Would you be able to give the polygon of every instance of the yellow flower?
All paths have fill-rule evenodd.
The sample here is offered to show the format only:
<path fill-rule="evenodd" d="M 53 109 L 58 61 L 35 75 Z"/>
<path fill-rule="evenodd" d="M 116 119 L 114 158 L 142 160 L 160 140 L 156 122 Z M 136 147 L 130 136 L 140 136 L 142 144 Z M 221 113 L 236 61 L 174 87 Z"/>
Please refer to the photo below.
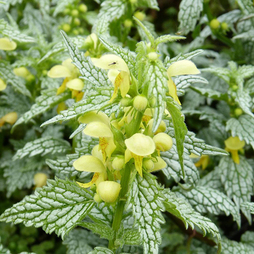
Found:
<path fill-rule="evenodd" d="M 8 51 L 15 50 L 17 46 L 17 45 L 13 40 L 12 42 L 9 38 L 3 37 L 5 38 L 0 38 L 0 50 L 4 50 Z"/>
<path fill-rule="evenodd" d="M 132 158 L 134 158 L 134 161 L 136 169 L 140 175 L 141 177 L 142 175 L 142 161 L 144 157 L 152 154 L 155 150 L 155 144 L 152 138 L 143 134 L 139 133 L 137 133 L 125 140 L 125 142 L 127 149 L 125 153 L 125 162 L 127 162 Z"/>
<path fill-rule="evenodd" d="M 4 125 L 6 123 L 8 123 L 12 125 L 17 121 L 18 116 L 16 112 L 12 112 L 8 113 L 1 118 L 0 121 L 0 127 Z"/>
<path fill-rule="evenodd" d="M 52 78 L 65 78 L 62 84 L 58 89 L 57 91 L 57 95 L 63 93 L 68 87 L 72 92 L 72 98 L 76 97 L 76 101 L 80 101 L 82 98 L 84 93 L 80 91 L 84 88 L 84 82 L 80 79 L 78 78 L 80 74 L 78 69 L 73 63 L 72 65 L 72 61 L 70 58 L 62 62 L 62 65 L 56 65 L 51 68 L 48 72 L 47 75 Z"/>
<path fill-rule="evenodd" d="M 0 91 L 1 91 L 5 90 L 7 86 L 5 82 L 0 78 Z"/>
<path fill-rule="evenodd" d="M 155 142 L 156 147 L 158 150 L 163 152 L 167 151 L 172 148 L 173 142 L 172 138 L 167 134 L 162 132 L 161 132 L 157 134 L 153 137 L 154 144 Z"/>
<path fill-rule="evenodd" d="M 245 141 L 241 141 L 238 136 L 234 137 L 231 136 L 226 140 L 224 142 L 226 146 L 225 150 L 231 153 L 233 161 L 238 164 L 239 164 L 240 160 L 239 158 L 238 151 L 244 147 L 245 145 Z"/>
<path fill-rule="evenodd" d="M 81 187 L 86 188 L 87 188 L 94 184 L 98 185 L 101 182 L 106 180 L 107 176 L 105 167 L 101 160 L 91 155 L 83 155 L 73 163 L 74 168 L 79 171 L 92 172 L 94 173 L 94 175 L 92 179 L 89 183 L 81 183 L 77 182 Z"/>
<path fill-rule="evenodd" d="M 97 188 L 97 192 L 102 200 L 105 202 L 110 203 L 112 203 L 116 201 L 119 195 L 121 189 L 121 185 L 119 183 L 112 181 L 104 181 L 99 183 Z"/>
<path fill-rule="evenodd" d="M 130 84 L 130 72 L 128 67 L 124 60 L 118 56 L 113 54 L 107 54 L 98 59 L 96 58 L 91 58 L 91 60 L 95 66 L 106 70 L 109 70 L 108 75 L 109 78 L 114 85 L 114 91 L 112 96 L 110 100 L 111 103 L 117 96 L 118 89 L 120 89 L 121 95 L 123 97 L 125 97 L 129 90 Z"/>
<path fill-rule="evenodd" d="M 45 173 L 36 173 L 34 176 L 34 180 L 35 188 L 44 186 L 45 184 L 46 186 L 46 182 L 48 177 Z"/>
<path fill-rule="evenodd" d="M 195 164 L 196 167 L 202 167 L 202 170 L 205 170 L 206 169 L 208 165 L 210 160 L 208 155 L 202 155 L 200 158 Z"/>
<path fill-rule="evenodd" d="M 177 95 L 177 91 L 176 86 L 172 79 L 172 77 L 180 75 L 197 74 L 201 73 L 200 72 L 197 68 L 194 63 L 189 60 L 180 60 L 170 65 L 167 71 L 168 79 L 168 85 L 169 95 L 174 98 L 174 100 L 180 104 L 181 106 L 181 104 Z"/>

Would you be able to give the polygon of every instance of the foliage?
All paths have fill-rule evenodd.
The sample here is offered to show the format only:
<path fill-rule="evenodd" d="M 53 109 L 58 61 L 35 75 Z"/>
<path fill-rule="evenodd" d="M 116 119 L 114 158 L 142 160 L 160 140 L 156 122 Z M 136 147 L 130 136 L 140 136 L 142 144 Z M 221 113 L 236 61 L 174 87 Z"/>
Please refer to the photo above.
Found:
<path fill-rule="evenodd" d="M 67 0 L 20 0 L 16 1 L 4 0 L 0 2 L 0 196 L 0 253 L 55 253 L 59 254 L 100 253 L 254 253 L 253 233 L 251 229 L 254 211 L 253 195 L 254 139 L 253 129 L 254 117 L 254 49 L 253 45 L 254 23 L 254 8 L 251 0 L 228 1 L 182 0 L 178 3 L 150 0 L 97 0 L 93 1 Z"/>

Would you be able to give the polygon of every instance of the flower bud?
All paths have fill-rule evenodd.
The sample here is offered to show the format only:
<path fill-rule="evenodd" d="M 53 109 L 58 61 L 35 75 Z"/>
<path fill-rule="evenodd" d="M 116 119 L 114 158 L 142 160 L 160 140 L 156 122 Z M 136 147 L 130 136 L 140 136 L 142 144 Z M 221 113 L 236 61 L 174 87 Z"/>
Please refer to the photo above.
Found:
<path fill-rule="evenodd" d="M 87 6 L 84 4 L 80 4 L 78 8 L 80 12 L 84 12 L 83 13 L 87 12 Z"/>
<path fill-rule="evenodd" d="M 238 117 L 243 114 L 243 110 L 240 108 L 236 108 L 234 111 L 236 117 Z"/>
<path fill-rule="evenodd" d="M 99 195 L 98 193 L 95 193 L 94 197 L 94 201 L 97 203 L 100 203 L 102 200 Z"/>
<path fill-rule="evenodd" d="M 137 12 L 134 13 L 134 16 L 141 21 L 143 21 L 146 15 L 142 12 L 137 11 Z"/>
<path fill-rule="evenodd" d="M 112 181 L 102 181 L 104 182 L 100 182 L 97 187 L 97 192 L 102 200 L 105 202 L 110 203 L 112 203 L 116 201 L 119 195 L 121 187 L 119 183 Z"/>
<path fill-rule="evenodd" d="M 15 50 L 17 46 L 17 44 L 13 41 L 12 41 L 8 38 L 7 38 L 3 37 L 5 38 L 0 38 L 0 50 L 4 50 L 8 51 Z"/>
<path fill-rule="evenodd" d="M 216 19 L 214 19 L 210 21 L 210 25 L 211 29 L 217 30 L 219 28 L 220 24 L 220 22 Z"/>
<path fill-rule="evenodd" d="M 5 82 L 0 78 L 0 91 L 1 91 L 5 90 L 7 86 Z"/>
<path fill-rule="evenodd" d="M 139 95 L 135 97 L 133 103 L 134 108 L 139 111 L 142 111 L 146 109 L 148 102 L 147 98 L 141 95 Z"/>
<path fill-rule="evenodd" d="M 120 102 L 120 103 L 122 107 L 126 107 L 131 105 L 131 99 L 127 97 L 123 98 L 122 98 Z"/>
<path fill-rule="evenodd" d="M 48 178 L 46 174 L 44 173 L 36 173 L 34 176 L 34 182 L 36 189 L 37 187 L 41 187 L 45 185 L 46 185 L 47 178 Z"/>
<path fill-rule="evenodd" d="M 124 167 L 125 163 L 125 161 L 123 157 L 115 157 L 113 161 L 112 160 L 112 165 L 113 169 L 118 171 L 122 169 Z"/>
<path fill-rule="evenodd" d="M 149 60 L 154 61 L 156 61 L 158 58 L 158 54 L 155 52 L 150 52 L 147 56 Z"/>
<path fill-rule="evenodd" d="M 130 19 L 126 19 L 124 22 L 124 26 L 127 28 L 131 28 L 133 23 L 132 22 Z"/>
<path fill-rule="evenodd" d="M 221 27 L 223 31 L 227 31 L 228 29 L 228 24 L 226 22 L 222 22 L 221 25 Z"/>
<path fill-rule="evenodd" d="M 70 25 L 66 23 L 67 24 L 64 24 L 62 25 L 62 29 L 67 33 L 71 30 L 71 26 Z"/>
<path fill-rule="evenodd" d="M 153 170 L 154 166 L 154 161 L 153 163 L 152 159 L 144 159 L 143 164 L 145 168 L 148 172 Z"/>
<path fill-rule="evenodd" d="M 76 26 L 79 26 L 81 22 L 79 18 L 74 18 L 74 21 L 73 21 Z"/>
<path fill-rule="evenodd" d="M 171 149 L 171 148 L 173 144 L 173 140 L 172 139 L 168 134 L 164 133 L 160 133 L 156 134 L 153 138 L 154 142 L 155 142 L 156 148 L 163 152 L 168 150 Z"/>
<path fill-rule="evenodd" d="M 30 74 L 30 73 L 26 67 L 17 67 L 19 68 L 14 68 L 13 71 L 15 75 L 26 79 Z"/>
<path fill-rule="evenodd" d="M 79 11 L 75 9 L 71 11 L 71 16 L 76 17 L 79 15 Z"/>

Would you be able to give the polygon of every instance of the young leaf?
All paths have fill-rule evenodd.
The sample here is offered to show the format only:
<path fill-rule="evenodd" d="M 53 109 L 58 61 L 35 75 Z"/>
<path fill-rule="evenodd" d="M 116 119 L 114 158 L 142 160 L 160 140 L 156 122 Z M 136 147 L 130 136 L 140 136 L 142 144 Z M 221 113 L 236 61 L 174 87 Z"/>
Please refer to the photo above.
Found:
<path fill-rule="evenodd" d="M 55 2 L 57 3 L 57 5 L 54 11 L 53 16 L 56 17 L 57 15 L 58 14 L 64 11 L 69 4 L 70 6 L 74 4 L 75 0 L 63 0 Z"/>
<path fill-rule="evenodd" d="M 23 222 L 27 227 L 31 226 L 40 227 L 42 226 L 46 233 L 51 233 L 54 231 L 63 238 L 72 228 L 76 226 L 79 221 L 83 219 L 96 203 L 93 200 L 93 193 L 80 187 L 73 182 L 57 179 L 55 180 L 48 180 L 47 186 L 37 189 L 34 194 L 27 196 L 20 202 L 5 211 L 0 217 L 0 221 L 11 222 L 15 224 Z"/>
<path fill-rule="evenodd" d="M 42 90 L 42 95 L 36 98 L 35 104 L 31 107 L 29 111 L 28 111 L 18 119 L 14 126 L 14 127 L 18 125 L 23 123 L 27 123 L 30 120 L 36 116 L 52 108 L 63 101 L 64 101 L 70 97 L 70 93 L 69 91 L 65 91 L 65 92 L 58 95 L 56 95 L 56 89 L 48 89 L 43 91 Z"/>
<path fill-rule="evenodd" d="M 160 228 L 160 223 L 164 223 L 164 219 L 161 212 L 164 209 L 160 195 L 161 189 L 158 184 L 154 176 L 150 174 L 145 173 L 142 178 L 137 174 L 132 186 L 129 197 L 129 203 L 133 211 L 133 215 L 139 228 L 139 231 L 141 235 L 141 239 L 143 243 L 144 249 L 144 253 L 150 254 L 154 253 L 158 253 L 159 245 L 161 241 Z"/>
<path fill-rule="evenodd" d="M 42 156 L 48 154 L 65 153 L 71 149 L 69 142 L 65 140 L 52 137 L 44 137 L 38 139 L 34 141 L 27 142 L 25 146 L 21 149 L 19 149 L 13 158 L 14 160 L 23 158 L 23 157 L 27 156 L 31 157 L 39 154 Z"/>
<path fill-rule="evenodd" d="M 252 117 L 254 117 L 254 114 L 252 112 L 252 98 L 250 96 L 248 91 L 239 88 L 237 91 L 236 96 L 236 103 L 237 101 L 240 107 L 241 107 L 244 112 Z"/>
<path fill-rule="evenodd" d="M 209 188 L 206 186 L 198 186 L 193 189 L 189 191 L 179 190 L 181 195 L 183 195 L 198 212 L 203 213 L 211 213 L 216 215 L 220 215 L 223 211 L 227 216 L 231 214 L 233 216 L 234 222 L 235 220 L 240 228 L 240 214 L 237 207 L 235 205 L 231 200 L 229 197 L 228 197 L 223 193 L 213 188 Z"/>
<path fill-rule="evenodd" d="M 206 233 L 210 233 L 215 237 L 217 238 L 219 247 L 220 247 L 221 236 L 217 227 L 209 218 L 203 216 L 194 210 L 191 206 L 185 199 L 178 197 L 174 193 L 167 189 L 165 189 L 163 193 L 165 198 L 164 200 L 164 204 L 167 211 L 183 221 L 187 230 L 188 226 L 190 226 L 193 230 L 195 225 L 198 227 L 203 231 L 204 235 L 206 235 Z"/>
<path fill-rule="evenodd" d="M 201 0 L 182 0 L 180 4 L 180 10 L 178 15 L 178 19 L 180 23 L 179 30 L 186 34 L 191 31 L 193 31 L 200 16 L 201 11 L 202 13 L 203 7 L 203 1 Z"/>
<path fill-rule="evenodd" d="M 192 85 L 191 89 L 198 93 L 207 97 L 210 98 L 217 100 L 223 100 L 227 101 L 228 97 L 228 94 L 227 93 L 223 94 L 215 90 L 211 89 L 197 87 L 193 87 Z"/>
<path fill-rule="evenodd" d="M 187 128 L 184 122 L 184 118 L 183 115 L 182 115 L 178 105 L 174 102 L 172 98 L 168 98 L 167 103 L 167 108 L 172 118 L 172 120 L 173 122 L 175 135 L 177 150 L 179 158 L 179 162 L 181 166 L 182 172 L 183 177 L 185 177 L 184 167 L 183 162 L 183 152 L 184 148 L 183 144 L 184 142 L 185 136 L 187 133 Z"/>
<path fill-rule="evenodd" d="M 254 150 L 254 134 L 252 130 L 252 129 L 254 125 L 254 118 L 249 115 L 244 115 L 241 115 L 238 119 L 232 118 L 227 121 L 226 126 L 226 131 L 231 131 L 231 135 L 234 137 L 235 136 L 237 136 L 241 139 L 239 140 L 243 140 L 248 144 L 250 144 L 253 148 Z"/>
<path fill-rule="evenodd" d="M 177 40 L 185 39 L 185 37 L 176 35 L 172 35 L 168 34 L 169 35 L 163 35 L 159 37 L 155 40 L 155 45 L 157 46 L 161 43 L 173 42 Z"/>
<path fill-rule="evenodd" d="M 146 35 L 147 39 L 151 44 L 153 46 L 155 46 L 154 37 L 149 30 L 140 20 L 135 17 L 132 18 L 136 21 L 136 22 L 138 25 Z"/>

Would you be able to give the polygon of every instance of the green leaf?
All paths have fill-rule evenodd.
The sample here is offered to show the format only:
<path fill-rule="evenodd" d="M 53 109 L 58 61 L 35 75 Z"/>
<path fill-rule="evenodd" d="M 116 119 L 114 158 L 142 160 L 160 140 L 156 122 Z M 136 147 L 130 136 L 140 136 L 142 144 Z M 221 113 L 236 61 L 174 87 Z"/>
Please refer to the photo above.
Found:
<path fill-rule="evenodd" d="M 236 164 L 230 157 L 223 157 L 220 161 L 218 167 L 220 171 L 221 176 L 221 180 L 224 186 L 226 192 L 229 198 L 233 198 L 234 201 L 239 208 L 242 202 L 249 202 L 252 194 L 253 194 L 253 170 L 251 166 L 244 157 L 240 156 L 240 163 Z M 251 218 L 249 212 L 243 209 L 241 209 L 249 221 L 251 223 Z"/>
<path fill-rule="evenodd" d="M 96 203 L 95 205 L 89 213 L 88 216 L 95 222 L 100 223 L 104 223 L 105 225 L 112 226 L 113 216 L 114 211 L 113 210 L 112 206 L 105 206 L 105 203 L 101 202 L 103 203 Z"/>
<path fill-rule="evenodd" d="M 112 240 L 114 237 L 114 233 L 113 229 L 109 226 L 102 223 L 84 222 L 80 222 L 79 225 L 86 228 L 90 230 L 94 233 L 100 235 L 101 238 L 104 238 L 108 240 Z"/>
<path fill-rule="evenodd" d="M 3 254 L 11 254 L 10 250 L 6 249 L 1 243 L 1 237 L 0 239 L 0 253 Z"/>
<path fill-rule="evenodd" d="M 27 156 L 31 157 L 39 154 L 42 156 L 49 154 L 64 153 L 65 153 L 71 149 L 69 142 L 65 140 L 52 137 L 44 137 L 33 141 L 27 142 L 25 146 L 21 149 L 19 149 L 13 158 L 14 160 L 23 158 L 23 157 Z"/>
<path fill-rule="evenodd" d="M 157 46 L 162 43 L 173 42 L 178 40 L 185 39 L 185 37 L 183 36 L 173 35 L 167 34 L 169 35 L 163 35 L 159 37 L 155 40 L 155 45 Z"/>
<path fill-rule="evenodd" d="M 41 125 L 43 126 L 61 121 L 64 121 L 76 118 L 81 115 L 87 112 L 95 110 L 99 110 L 103 107 L 109 106 L 108 107 L 105 113 L 107 113 L 116 112 L 119 107 L 119 105 L 115 104 L 108 104 L 109 99 L 110 101 L 111 95 L 108 90 L 98 92 L 96 91 L 89 91 L 85 93 L 83 100 L 76 103 L 66 110 L 60 112 L 60 114 L 59 114 L 45 122 Z"/>
<path fill-rule="evenodd" d="M 20 124 L 25 123 L 26 123 L 33 118 L 38 115 L 42 113 L 47 111 L 63 101 L 64 101 L 70 97 L 70 93 L 69 91 L 65 91 L 65 92 L 58 95 L 56 95 L 56 89 L 49 89 L 42 91 L 42 95 L 36 98 L 35 103 L 30 109 L 29 111 L 28 111 L 18 119 L 14 126 L 14 127 Z"/>
<path fill-rule="evenodd" d="M 216 225 L 208 218 L 203 216 L 199 213 L 194 210 L 188 202 L 184 199 L 176 196 L 176 194 L 167 189 L 165 189 L 163 193 L 165 198 L 164 200 L 164 204 L 167 211 L 183 221 L 184 225 L 185 225 L 186 229 L 190 226 L 193 230 L 195 225 L 198 227 L 203 231 L 204 235 L 206 235 L 206 233 L 210 233 L 215 237 L 217 238 L 218 242 L 219 246 L 220 245 L 221 237 L 218 229 Z"/>
<path fill-rule="evenodd" d="M 227 101 L 228 99 L 228 95 L 227 93 L 223 94 L 215 90 L 205 88 L 195 87 L 192 86 L 191 89 L 200 94 L 209 98 L 211 98 L 217 100 L 222 100 Z"/>
<path fill-rule="evenodd" d="M 11 84 L 15 90 L 16 90 L 20 93 L 29 97 L 31 97 L 31 95 L 30 91 L 26 88 L 25 81 L 25 80 L 17 76 L 13 73 L 13 69 L 11 65 L 7 62 L 2 60 L 0 60 L 0 76 L 7 84 Z"/>
<path fill-rule="evenodd" d="M 132 186 L 129 196 L 129 202 L 133 210 L 133 215 L 139 228 L 139 231 L 141 235 L 141 239 L 143 242 L 144 249 L 144 253 L 158 253 L 159 244 L 161 243 L 160 227 L 160 223 L 164 223 L 164 219 L 161 212 L 164 208 L 162 203 L 162 199 L 160 195 L 161 189 L 158 185 L 154 175 L 149 174 L 145 173 L 142 178 L 137 174 Z"/>
<path fill-rule="evenodd" d="M 231 134 L 233 137 L 238 136 L 240 140 L 244 140 L 247 144 L 250 144 L 253 148 L 254 150 L 254 134 L 252 130 L 252 129 L 254 125 L 254 118 L 249 115 L 244 115 L 241 115 L 238 119 L 232 118 L 227 121 L 226 126 L 226 131 L 231 131 Z"/>
<path fill-rule="evenodd" d="M 254 114 L 252 112 L 252 98 L 250 96 L 248 90 L 238 89 L 236 95 L 236 99 L 235 99 L 238 103 L 242 110 L 247 114 L 253 117 L 254 117 Z"/>
<path fill-rule="evenodd" d="M 152 127 L 153 132 L 155 132 L 159 126 L 160 123 L 163 117 L 163 116 L 165 109 L 165 105 L 164 101 L 166 100 L 167 82 L 166 70 L 163 65 L 161 61 L 154 62 L 148 63 L 147 62 L 145 71 L 143 72 L 147 73 L 145 80 L 145 84 L 143 84 L 148 86 L 147 97 L 147 98 L 151 98 L 151 96 L 155 97 L 156 101 L 155 105 L 153 119 L 154 117 L 153 128 Z"/>
<path fill-rule="evenodd" d="M 237 207 L 235 205 L 228 196 L 227 196 L 223 193 L 213 188 L 209 188 L 206 186 L 198 186 L 193 189 L 189 191 L 186 191 L 179 189 L 178 190 L 180 193 L 182 195 L 188 200 L 194 209 L 201 213 L 211 213 L 216 215 L 220 215 L 223 211 L 228 217 L 231 214 L 233 217 L 234 221 L 236 221 L 238 225 L 239 228 L 240 226 L 240 214 Z"/>
<path fill-rule="evenodd" d="M 10 197 L 13 192 L 17 189 L 31 188 L 31 187 L 34 183 L 34 176 L 36 172 L 37 171 L 41 170 L 44 164 L 43 161 L 34 158 L 30 158 L 27 160 L 9 161 L 8 166 L 5 168 L 4 173 L 4 177 L 6 177 L 7 195 L 7 197 Z"/>
<path fill-rule="evenodd" d="M 97 247 L 92 251 L 87 254 L 113 254 L 115 253 L 111 250 L 105 247 Z"/>
<path fill-rule="evenodd" d="M 174 101 L 172 98 L 167 98 L 167 108 L 172 118 L 173 123 L 174 127 L 175 135 L 177 150 L 179 158 L 179 162 L 181 166 L 182 172 L 183 177 L 185 177 L 184 167 L 183 162 L 183 152 L 184 148 L 183 144 L 185 139 L 185 135 L 187 134 L 187 128 L 184 122 L 184 117 L 181 112 L 179 107 Z"/>
<path fill-rule="evenodd" d="M 136 22 L 138 25 L 142 30 L 145 34 L 147 39 L 151 44 L 153 47 L 155 44 L 154 37 L 147 27 L 138 19 L 135 17 L 132 18 L 136 21 Z"/>
<path fill-rule="evenodd" d="M 84 218 L 94 205 L 93 197 L 93 193 L 80 187 L 73 182 L 57 179 L 55 180 L 48 180 L 47 186 L 37 189 L 34 194 L 27 196 L 21 201 L 5 211 L 0 217 L 0 221 L 11 222 L 15 224 L 23 222 L 27 227 L 31 226 L 40 227 L 42 226 L 43 230 L 47 233 L 51 233 L 54 231 L 63 238 L 72 228 L 76 226 L 78 222 Z"/>
<path fill-rule="evenodd" d="M 67 254 L 88 254 L 92 249 L 91 245 L 94 246 L 105 245 L 106 247 L 106 241 L 105 241 L 92 233 L 92 232 L 79 228 L 75 229 L 73 229 L 65 238 L 63 242 L 64 246 L 65 244 L 67 248 Z"/>
<path fill-rule="evenodd" d="M 109 33 L 109 26 L 112 21 L 119 18 L 126 13 L 127 4 L 126 1 L 120 0 L 115 0 L 113 1 L 109 0 L 105 0 L 101 5 L 100 11 L 98 15 L 95 23 L 93 27 L 92 31 L 98 35 L 101 35 L 105 33 Z"/>
<path fill-rule="evenodd" d="M 248 231 L 247 231 L 243 234 L 242 234 L 241 238 L 241 242 L 245 244 L 246 244 L 250 245 L 254 250 L 254 245 L 253 241 L 254 237 L 254 232 Z"/>
<path fill-rule="evenodd" d="M 208 72 L 213 74 L 222 79 L 227 83 L 229 84 L 230 80 L 231 72 L 228 68 L 224 68 L 212 66 L 212 67 L 200 69 L 201 72 Z"/>
<path fill-rule="evenodd" d="M 179 158 L 176 147 L 175 145 L 173 145 L 173 146 L 169 151 L 165 152 L 161 152 L 161 156 L 163 160 L 167 163 L 167 167 L 162 170 L 166 177 L 169 179 L 172 177 L 176 182 L 180 182 L 182 178 L 186 183 L 193 185 L 194 185 L 198 183 L 199 179 L 199 172 L 190 158 L 188 154 L 184 153 L 183 156 L 183 162 L 185 175 L 183 176 L 180 163 L 179 162 Z M 174 144 L 175 144 L 175 140 L 174 138 L 173 140 Z"/>
<path fill-rule="evenodd" d="M 237 2 L 240 8 L 245 15 L 251 14 L 254 13 L 254 9 L 253 4 L 251 0 L 237 0 Z"/>
<path fill-rule="evenodd" d="M 23 34 L 18 30 L 14 27 L 13 27 L 7 23 L 4 19 L 0 19 L 0 34 L 1 34 L 14 40 L 22 43 L 23 42 L 29 43 L 30 42 L 35 42 L 35 39 L 25 34 Z"/>
<path fill-rule="evenodd" d="M 244 202 L 242 203 L 241 204 L 241 208 L 243 208 L 250 211 L 251 214 L 254 214 L 254 203 L 252 202 Z"/>
<path fill-rule="evenodd" d="M 222 253 L 225 254 L 240 253 L 238 254 L 254 253 L 254 248 L 246 244 L 241 243 L 223 238 L 221 241 L 222 249 Z"/>
<path fill-rule="evenodd" d="M 182 0 L 180 4 L 180 10 L 178 14 L 178 20 L 180 23 L 179 30 L 186 34 L 189 32 L 194 30 L 196 25 L 196 24 L 200 17 L 200 13 L 202 12 L 203 8 L 203 1 L 201 0 Z"/>
<path fill-rule="evenodd" d="M 121 246 L 128 245 L 141 245 L 142 243 L 140 237 L 140 232 L 139 234 L 138 229 L 125 229 L 121 235 L 120 237 L 118 233 L 117 240 L 117 241 Z"/>
<path fill-rule="evenodd" d="M 39 64 L 43 61 L 49 59 L 49 58 L 54 56 L 66 50 L 66 47 L 64 42 L 59 42 L 53 46 L 52 49 L 51 49 L 42 57 L 38 63 Z M 69 40 L 73 42 L 72 43 L 78 47 L 78 48 L 83 46 L 84 44 L 84 37 L 78 36 L 76 37 L 69 38 L 71 39 Z"/>
<path fill-rule="evenodd" d="M 48 159 L 46 160 L 46 164 L 53 170 L 54 170 L 57 175 L 60 175 L 70 179 L 79 179 L 79 181 L 87 176 L 88 173 L 83 171 L 84 172 L 77 171 L 73 166 L 73 162 L 83 155 L 91 153 L 93 146 L 99 143 L 94 140 L 84 139 L 85 142 L 83 143 L 82 148 L 77 148 L 75 149 L 75 153 L 71 154 L 67 154 L 66 157 L 57 159 L 57 160 Z"/>
<path fill-rule="evenodd" d="M 159 10 L 158 3 L 156 0 L 140 0 L 135 4 L 137 4 L 141 7 L 143 6 L 148 7 L 152 9 Z"/>

